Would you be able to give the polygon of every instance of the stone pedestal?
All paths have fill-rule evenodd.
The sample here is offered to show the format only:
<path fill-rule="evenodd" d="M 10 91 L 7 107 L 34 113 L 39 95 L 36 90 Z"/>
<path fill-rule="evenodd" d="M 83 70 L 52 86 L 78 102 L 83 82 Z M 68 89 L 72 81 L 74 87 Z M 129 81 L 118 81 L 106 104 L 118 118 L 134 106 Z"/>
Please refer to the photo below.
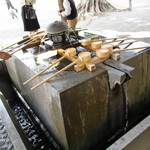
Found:
<path fill-rule="evenodd" d="M 24 82 L 33 76 L 38 72 L 39 66 L 36 65 L 34 57 L 31 53 L 24 53 L 21 51 L 17 53 L 10 59 L 6 61 L 7 68 L 11 78 L 17 88 L 30 106 L 43 123 L 47 129 L 54 137 L 64 150 L 89 150 L 102 141 L 112 136 L 119 130 L 124 128 L 126 124 L 126 120 L 131 118 L 137 115 L 142 104 L 147 107 L 150 103 L 148 98 L 150 89 L 149 68 L 149 52 L 140 50 L 139 52 L 122 52 L 120 61 L 115 61 L 110 59 L 101 64 L 97 64 L 97 68 L 93 73 L 86 70 L 79 72 L 72 70 L 65 71 L 59 75 L 32 91 L 29 89 L 46 78 L 53 74 L 57 70 L 52 70 L 40 76 L 26 85 L 23 85 Z"/>

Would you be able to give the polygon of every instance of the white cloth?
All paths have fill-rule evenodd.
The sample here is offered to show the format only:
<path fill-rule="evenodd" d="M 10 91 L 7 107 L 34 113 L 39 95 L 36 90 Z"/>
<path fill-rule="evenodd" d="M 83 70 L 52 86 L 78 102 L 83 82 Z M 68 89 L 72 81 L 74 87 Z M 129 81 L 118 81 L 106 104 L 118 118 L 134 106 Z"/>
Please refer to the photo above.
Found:
<path fill-rule="evenodd" d="M 71 13 L 71 9 L 70 2 L 67 0 L 63 0 L 63 6 L 65 10 L 62 12 L 61 13 L 62 16 L 65 17 L 70 15 Z"/>

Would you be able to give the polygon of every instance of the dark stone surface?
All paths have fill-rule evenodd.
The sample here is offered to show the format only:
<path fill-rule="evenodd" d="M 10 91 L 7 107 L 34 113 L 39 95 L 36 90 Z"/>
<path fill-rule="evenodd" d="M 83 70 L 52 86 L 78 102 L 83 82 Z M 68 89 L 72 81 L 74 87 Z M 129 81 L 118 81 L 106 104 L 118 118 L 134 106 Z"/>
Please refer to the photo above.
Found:
<path fill-rule="evenodd" d="M 127 121 L 131 124 L 137 119 L 135 117 L 142 113 L 141 104 L 148 106 L 149 102 L 147 98 L 149 94 L 149 77 L 148 60 L 149 56 L 146 50 L 124 52 L 121 53 L 121 59 L 118 61 L 113 61 L 110 59 L 104 63 L 106 65 L 98 64 L 96 71 L 92 72 L 85 70 L 78 72 L 71 70 L 67 70 L 31 92 L 30 88 L 42 81 L 57 71 L 55 67 L 26 85 L 22 84 L 38 72 L 41 66 L 37 66 L 34 56 L 30 53 L 19 52 L 6 62 L 7 68 L 13 82 L 22 95 L 41 120 L 48 130 L 65 150 L 77 150 L 90 149 L 100 142 L 113 136 L 117 131 L 127 127 Z M 141 64 L 141 58 L 143 58 L 142 65 Z M 114 82 L 116 78 L 117 83 Z M 143 45 L 140 42 L 139 45 Z"/>

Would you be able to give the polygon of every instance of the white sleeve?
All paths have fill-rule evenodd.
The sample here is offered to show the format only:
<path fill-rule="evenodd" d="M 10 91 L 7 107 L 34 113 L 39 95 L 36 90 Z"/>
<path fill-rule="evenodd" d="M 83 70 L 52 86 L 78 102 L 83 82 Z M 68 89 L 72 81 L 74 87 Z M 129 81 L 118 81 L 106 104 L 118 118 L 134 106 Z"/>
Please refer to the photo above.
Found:
<path fill-rule="evenodd" d="M 63 5 L 63 6 L 65 10 L 62 12 L 61 13 L 62 16 L 65 17 L 71 14 L 71 9 L 70 4 L 68 0 L 64 0 Z"/>
<path fill-rule="evenodd" d="M 21 0 L 20 3 L 22 6 L 25 5 L 25 0 Z"/>
<path fill-rule="evenodd" d="M 36 0 L 21 0 L 21 2 L 19 2 L 23 5 L 28 4 L 35 4 L 36 2 Z M 26 3 L 25 4 L 25 2 L 26 2 Z"/>
<path fill-rule="evenodd" d="M 31 4 L 35 4 L 36 2 L 36 0 L 31 0 Z"/>

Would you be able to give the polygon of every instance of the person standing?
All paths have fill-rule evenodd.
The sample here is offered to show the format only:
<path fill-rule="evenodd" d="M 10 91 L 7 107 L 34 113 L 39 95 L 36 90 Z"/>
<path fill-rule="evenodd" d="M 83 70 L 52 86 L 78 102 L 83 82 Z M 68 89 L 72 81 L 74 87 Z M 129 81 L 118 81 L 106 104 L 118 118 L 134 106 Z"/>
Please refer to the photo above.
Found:
<path fill-rule="evenodd" d="M 62 17 L 66 18 L 67 24 L 68 22 L 68 27 L 72 29 L 73 30 L 75 30 L 77 23 L 77 15 L 78 17 L 77 12 L 77 10 L 75 4 L 73 0 L 58 0 L 59 6 L 59 10 L 58 15 L 62 16 Z"/>
<path fill-rule="evenodd" d="M 21 0 L 22 8 L 21 9 L 21 13 L 24 29 L 24 31 L 27 31 L 31 34 L 35 32 L 37 32 L 40 27 L 37 16 L 33 19 L 32 17 L 32 19 L 26 18 L 26 9 L 25 11 L 26 7 L 30 6 L 28 7 L 33 7 L 33 6 L 36 2 L 36 0 Z"/>

